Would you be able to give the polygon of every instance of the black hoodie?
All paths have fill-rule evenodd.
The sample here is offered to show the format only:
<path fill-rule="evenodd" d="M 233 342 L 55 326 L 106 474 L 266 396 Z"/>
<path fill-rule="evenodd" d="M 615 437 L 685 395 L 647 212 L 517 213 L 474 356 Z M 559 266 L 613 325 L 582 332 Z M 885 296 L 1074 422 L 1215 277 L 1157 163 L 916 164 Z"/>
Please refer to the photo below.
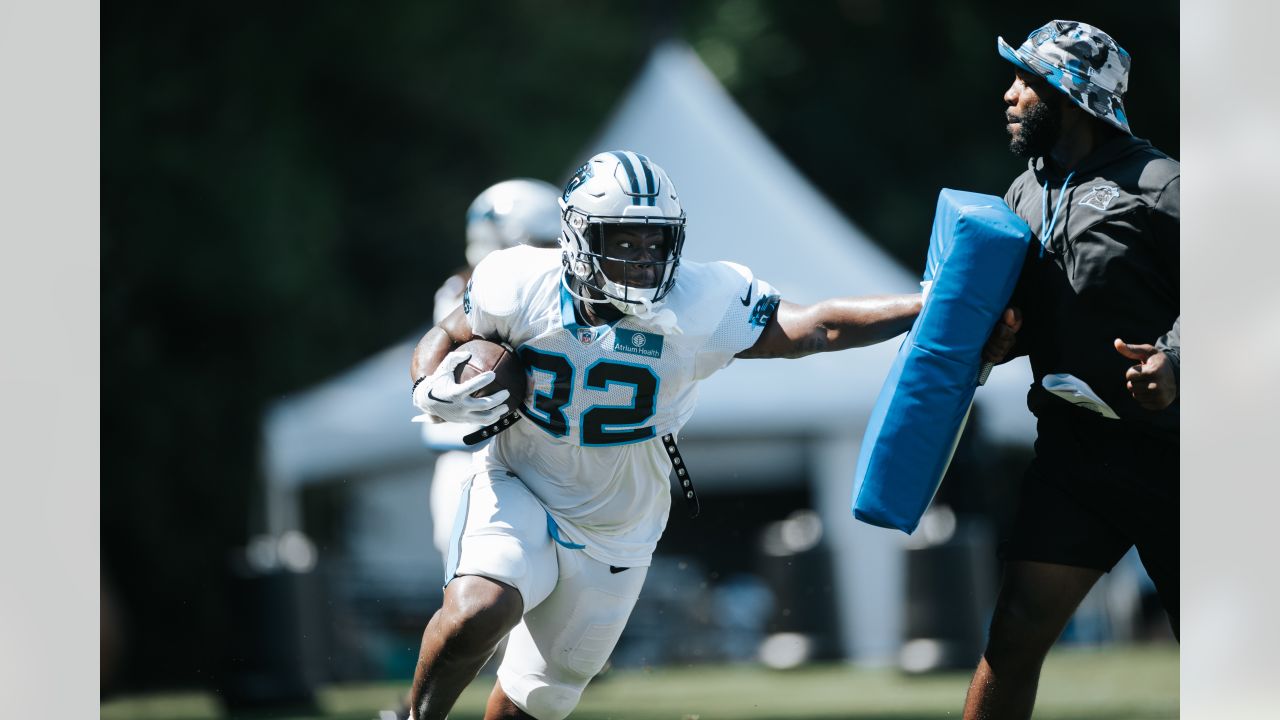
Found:
<path fill-rule="evenodd" d="M 1118 337 L 1129 343 L 1153 343 L 1165 351 L 1178 374 L 1180 364 L 1179 307 L 1179 163 L 1154 148 L 1148 141 L 1125 135 L 1109 140 L 1084 159 L 1070 176 L 1047 158 L 1034 158 L 1004 196 L 1010 207 L 1031 226 L 1034 238 L 1012 304 L 1022 307 L 1025 321 L 1012 356 L 1029 353 L 1036 384 L 1048 373 L 1069 373 L 1085 381 L 1119 415 L 1123 424 L 1176 442 L 1178 433 L 1180 401 L 1161 411 L 1143 410 L 1126 390 L 1125 370 L 1135 363 L 1116 352 L 1112 341 Z M 1062 409 L 1067 403 L 1033 388 L 1028 403 L 1037 416 Z M 1041 245 L 1042 235 L 1050 223 L 1049 241 Z"/>

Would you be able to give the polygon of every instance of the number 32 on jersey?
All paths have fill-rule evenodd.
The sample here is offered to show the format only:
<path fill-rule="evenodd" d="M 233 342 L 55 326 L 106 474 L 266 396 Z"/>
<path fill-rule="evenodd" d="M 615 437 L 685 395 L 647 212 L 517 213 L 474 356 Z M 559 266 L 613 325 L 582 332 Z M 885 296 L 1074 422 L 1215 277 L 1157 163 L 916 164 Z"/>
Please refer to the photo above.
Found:
<path fill-rule="evenodd" d="M 601 359 L 591 364 L 582 374 L 580 389 L 574 366 L 565 355 L 541 351 L 526 346 L 517 351 L 528 372 L 536 378 L 540 375 L 549 380 L 550 392 L 534 391 L 524 415 L 544 430 L 556 437 L 566 437 L 570 431 L 570 419 L 565 411 L 573 401 L 576 389 L 608 391 L 615 385 L 625 385 L 634 388 L 630 405 L 593 405 L 580 414 L 581 444 L 585 446 L 619 445 L 645 441 L 655 436 L 655 426 L 645 424 L 655 413 L 659 379 L 652 369 L 646 366 Z"/>

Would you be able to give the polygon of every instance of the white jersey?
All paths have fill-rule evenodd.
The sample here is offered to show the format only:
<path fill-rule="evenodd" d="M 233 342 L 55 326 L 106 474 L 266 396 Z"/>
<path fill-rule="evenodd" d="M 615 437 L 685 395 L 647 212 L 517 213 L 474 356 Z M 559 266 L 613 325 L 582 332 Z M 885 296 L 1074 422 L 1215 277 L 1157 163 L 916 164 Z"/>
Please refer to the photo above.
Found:
<path fill-rule="evenodd" d="M 599 561 L 623 567 L 646 566 L 666 523 L 670 502 L 668 479 L 671 466 L 660 437 L 678 433 L 694 412 L 697 382 L 731 363 L 735 355 L 755 343 L 779 303 L 777 292 L 742 266 L 727 262 L 681 263 L 678 279 L 662 306 L 675 313 L 680 331 L 664 333 L 648 322 L 629 316 L 598 328 L 578 324 L 573 299 L 563 287 L 560 250 L 521 247 L 491 253 L 476 269 L 462 304 L 472 330 L 479 336 L 512 344 L 527 369 L 530 383 L 521 422 L 496 437 L 493 443 L 477 453 L 478 471 L 503 468 L 516 474 L 546 508 L 566 541 L 585 545 L 584 551 Z"/>

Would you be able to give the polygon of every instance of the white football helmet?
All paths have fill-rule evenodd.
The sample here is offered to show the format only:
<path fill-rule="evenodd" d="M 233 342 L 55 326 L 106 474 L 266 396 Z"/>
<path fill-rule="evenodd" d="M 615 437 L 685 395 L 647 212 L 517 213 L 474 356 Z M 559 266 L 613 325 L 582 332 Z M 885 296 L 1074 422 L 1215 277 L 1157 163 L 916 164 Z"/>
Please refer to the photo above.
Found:
<path fill-rule="evenodd" d="M 467 212 L 466 239 L 466 260 L 472 268 L 491 252 L 523 244 L 539 247 L 556 247 L 559 239 L 560 225 L 559 191 L 552 185 L 543 181 L 523 178 L 500 182 L 483 191 L 472 203 Z"/>
<path fill-rule="evenodd" d="M 618 150 L 596 154 L 577 170 L 560 197 L 563 259 L 568 271 L 585 285 L 601 294 L 612 304 L 627 314 L 646 314 L 664 298 L 674 285 L 684 240 L 686 216 L 672 183 L 664 170 L 645 156 L 635 152 Z M 637 224 L 662 227 L 668 254 L 660 263 L 643 263 L 603 257 L 600 250 L 604 225 Z M 661 264 L 657 287 L 628 286 L 626 268 L 641 265 Z M 622 278 L 607 277 L 600 263 L 603 258 L 620 263 L 624 269 Z"/>

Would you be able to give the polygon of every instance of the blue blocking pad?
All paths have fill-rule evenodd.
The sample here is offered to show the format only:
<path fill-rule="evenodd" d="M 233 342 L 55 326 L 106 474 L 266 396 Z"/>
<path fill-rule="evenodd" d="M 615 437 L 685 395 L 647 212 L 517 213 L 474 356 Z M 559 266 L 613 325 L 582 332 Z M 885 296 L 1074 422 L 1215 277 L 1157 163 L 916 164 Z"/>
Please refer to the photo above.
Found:
<path fill-rule="evenodd" d="M 852 509 L 856 519 L 874 525 L 913 533 L 941 483 L 969 413 L 981 364 L 981 350 L 1013 293 L 1031 238 L 1030 228 L 998 197 L 944 188 L 939 195 L 923 279 L 933 283 L 921 313 L 900 348 L 869 419 L 856 470 Z"/>

